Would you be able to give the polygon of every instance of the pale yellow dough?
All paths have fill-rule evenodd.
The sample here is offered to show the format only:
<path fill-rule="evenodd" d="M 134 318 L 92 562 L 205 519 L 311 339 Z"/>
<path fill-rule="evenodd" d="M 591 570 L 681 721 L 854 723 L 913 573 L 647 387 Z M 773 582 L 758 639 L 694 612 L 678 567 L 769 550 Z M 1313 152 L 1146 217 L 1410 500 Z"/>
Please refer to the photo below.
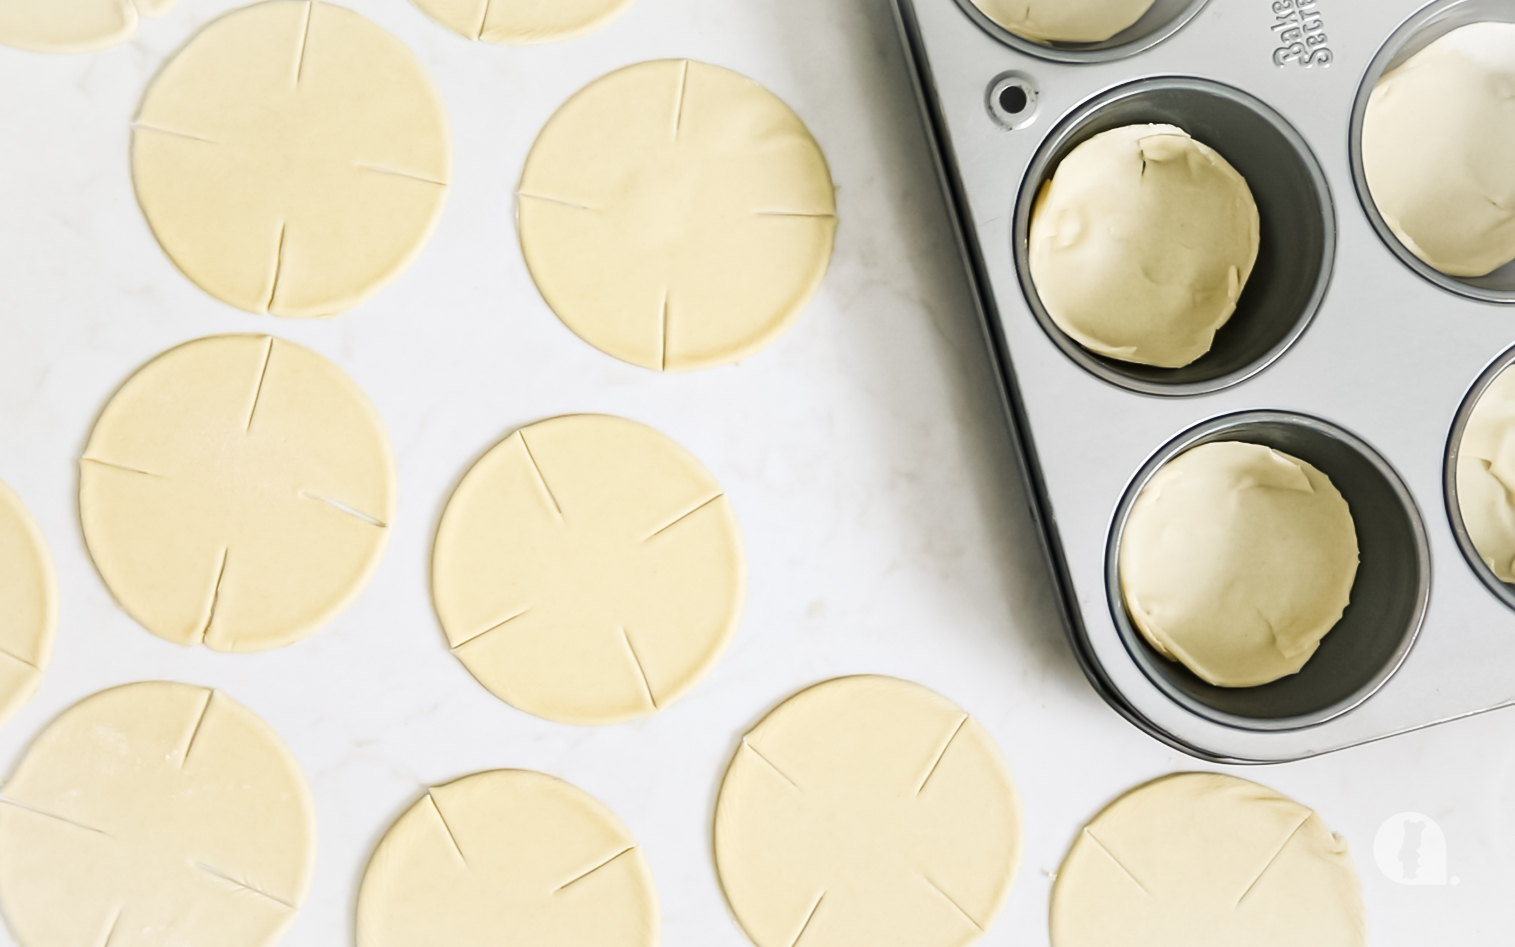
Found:
<path fill-rule="evenodd" d="M 228 13 L 205 28 L 162 69 L 144 98 L 132 136 L 132 172 L 139 202 L 161 246 L 182 272 L 212 296 L 246 311 L 293 317 L 328 316 L 353 307 L 400 274 L 419 253 L 441 214 L 450 174 L 450 144 L 443 102 L 421 63 L 400 41 L 355 12 L 324 2 L 271 0 Z"/>
<path fill-rule="evenodd" d="M 1193 448 L 1163 466 L 1142 490 L 1127 519 L 1119 550 L 1120 585 L 1129 614 L 1144 637 L 1161 653 L 1182 663 L 1207 682 L 1224 687 L 1254 687 L 1299 672 L 1344 613 L 1359 564 L 1356 531 L 1348 504 L 1327 476 L 1306 462 L 1264 446 L 1237 442 L 1215 442 Z"/>
<path fill-rule="evenodd" d="M 1153 0 L 971 0 L 994 23 L 1024 38 L 1043 43 L 1095 43 L 1107 40 L 1136 23 L 1153 4 Z"/>
<path fill-rule="evenodd" d="M 719 879 L 737 920 L 756 947 L 904 947 L 966 945 L 978 940 L 997 916 L 1014 879 L 1022 845 L 1022 818 L 1018 794 L 1006 765 L 989 733 L 958 706 L 921 686 L 890 678 L 862 676 L 838 679 L 808 688 L 779 706 L 745 736 L 725 776 L 717 802 L 714 841 Z"/>
<path fill-rule="evenodd" d="M 1360 884 L 1344 839 L 1332 833 L 1317 813 L 1261 785 L 1219 774 L 1183 774 L 1156 780 L 1123 796 L 1098 815 L 1077 837 L 1054 880 L 1049 929 L 1053 947 L 1362 947 L 1368 942 Z"/>
<path fill-rule="evenodd" d="M 435 606 L 453 652 L 487 689 L 519 709 L 554 721 L 584 725 L 617 723 L 662 711 L 690 690 L 716 663 L 740 620 L 745 590 L 745 565 L 737 521 L 718 484 L 693 456 L 664 436 L 640 424 L 609 416 L 581 415 L 556 418 L 521 429 L 491 449 L 464 477 L 442 515 L 434 550 L 431 574 Z"/>
<path fill-rule="evenodd" d="M 64 712 L 34 742 L 5 786 L 0 801 L 0 905 L 18 942 L 29 947 L 186 947 L 261 947 L 275 943 L 293 920 L 309 886 L 315 859 L 316 828 L 313 804 L 297 761 L 267 723 L 224 694 L 185 684 L 154 682 L 123 686 L 94 695 Z"/>
<path fill-rule="evenodd" d="M 1210 350 L 1216 332 L 1230 319 L 1255 263 L 1261 242 L 1258 210 L 1245 180 L 1220 154 L 1172 125 L 1133 125 L 1102 132 L 1079 145 L 1066 156 L 1039 194 L 1031 219 L 1029 261 L 1037 293 L 1055 324 L 1082 346 L 1109 358 L 1167 368 L 1187 366 Z"/>
<path fill-rule="evenodd" d="M 164 16 L 178 0 L 0 0 L 0 44 L 36 52 L 68 54 L 94 51 L 123 43 L 134 35 L 141 17 Z"/>
<path fill-rule="evenodd" d="M 0 725 L 9 719 L 37 690 L 51 655 L 57 622 L 58 594 L 54 570 L 44 537 L 22 502 L 5 484 L 0 483 Z"/>
<path fill-rule="evenodd" d="M 415 0 L 418 7 L 443 26 L 466 38 L 517 46 L 552 42 L 580 37 L 601 29 L 627 9 L 635 0 Z"/>
<path fill-rule="evenodd" d="M 358 947 L 492 947 L 505 943 L 549 947 L 655 947 L 659 941 L 660 918 L 654 884 L 644 856 L 623 824 L 597 800 L 566 782 L 533 771 L 503 770 L 475 774 L 436 788 L 400 816 L 380 842 L 364 875 L 356 910 Z"/>
<path fill-rule="evenodd" d="M 1509 159 L 1515 148 L 1515 23 L 1485 22 L 1463 27 L 1444 35 L 1379 80 L 1370 97 L 1362 128 L 1362 159 L 1370 193 L 1385 222 L 1409 250 L 1432 267 L 1453 276 L 1479 277 L 1515 259 L 1515 166 Z"/>
<path fill-rule="evenodd" d="M 384 424 L 360 389 L 334 364 L 299 346 L 268 336 L 208 337 L 173 348 L 146 365 L 124 384 L 97 421 L 80 467 L 80 511 L 86 542 L 100 574 L 121 606 L 152 633 L 181 645 L 204 644 L 217 651 L 258 651 L 284 646 L 315 632 L 351 602 L 366 584 L 385 548 L 396 502 L 395 471 Z"/>
<path fill-rule="evenodd" d="M 767 346 L 790 326 L 817 290 L 828 267 L 837 225 L 835 195 L 826 159 L 802 121 L 784 103 L 752 80 L 716 66 L 670 59 L 631 66 L 601 78 L 572 97 L 549 121 L 532 149 L 521 180 L 518 205 L 520 238 L 529 269 L 547 303 L 569 328 L 596 348 L 630 363 L 655 370 L 686 371 L 735 362 Z"/>
<path fill-rule="evenodd" d="M 1515 369 L 1505 369 L 1485 390 L 1471 413 L 1460 444 L 1456 474 L 1459 512 L 1469 536 L 1482 559 L 1501 581 L 1515 583 L 1515 501 L 1511 489 L 1515 482 Z"/>

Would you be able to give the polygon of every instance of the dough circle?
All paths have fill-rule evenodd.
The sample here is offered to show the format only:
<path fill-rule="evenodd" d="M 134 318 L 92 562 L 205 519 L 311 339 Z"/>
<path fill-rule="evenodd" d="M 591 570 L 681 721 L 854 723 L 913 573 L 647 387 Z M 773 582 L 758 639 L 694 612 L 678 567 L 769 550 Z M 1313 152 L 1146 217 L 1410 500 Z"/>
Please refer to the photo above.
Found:
<path fill-rule="evenodd" d="M 365 872 L 358 899 L 357 940 L 360 947 L 489 947 L 506 942 L 545 947 L 655 947 L 659 941 L 660 917 L 654 884 L 643 854 L 623 824 L 597 800 L 566 782 L 531 771 L 503 770 L 475 774 L 434 789 L 404 813 L 383 837 Z"/>
<path fill-rule="evenodd" d="M 208 25 L 165 66 L 149 88 L 133 128 L 132 173 L 139 203 L 165 252 L 186 276 L 215 298 L 246 311 L 292 317 L 323 317 L 351 308 L 399 275 L 420 252 L 441 214 L 450 173 L 450 146 L 444 104 L 420 62 L 399 40 L 353 11 L 317 0 L 270 0 L 231 12 Z"/>
<path fill-rule="evenodd" d="M 4 723 L 36 692 L 51 656 L 58 615 L 58 592 L 52 561 L 43 535 L 18 496 L 0 482 L 0 724 Z"/>
<path fill-rule="evenodd" d="M 1106 131 L 1085 141 L 1068 154 L 1038 194 L 1030 225 L 1029 262 L 1037 293 L 1054 323 L 1082 346 L 1109 358 L 1167 368 L 1187 366 L 1211 349 L 1216 331 L 1229 321 L 1255 264 L 1261 240 L 1258 210 L 1246 181 L 1221 155 L 1173 125 L 1131 125 Z"/>
<path fill-rule="evenodd" d="M 44 53 L 72 54 L 100 50 L 126 41 L 134 35 L 141 17 L 164 16 L 178 0 L 4 0 L 0 5 L 0 45 Z"/>
<path fill-rule="evenodd" d="M 63 947 L 108 943 L 115 947 L 177 947 L 185 944 L 249 947 L 274 944 L 292 922 L 310 884 L 315 858 L 316 825 L 312 800 L 296 760 L 276 734 L 252 712 L 220 692 L 178 683 L 154 682 L 128 685 L 97 693 L 64 712 L 34 742 L 6 785 L 0 805 L 0 905 L 18 942 L 29 947 Z"/>
<path fill-rule="evenodd" d="M 311 635 L 349 605 L 366 584 L 384 551 L 397 500 L 394 466 L 383 423 L 361 390 L 336 366 L 305 348 L 266 336 L 232 335 L 205 338 L 180 345 L 149 362 L 126 382 L 101 414 L 80 465 L 80 511 L 86 543 L 100 574 L 121 606 L 153 634 L 179 644 L 232 652 L 258 651 L 281 647 Z"/>
<path fill-rule="evenodd" d="M 1041 43 L 1102 43 L 1135 24 L 1153 5 L 1154 0 L 972 0 L 975 6 L 996 24 L 1024 38 Z"/>
<path fill-rule="evenodd" d="M 1356 531 L 1348 504 L 1327 476 L 1308 463 L 1265 446 L 1238 442 L 1214 442 L 1193 448 L 1164 465 L 1143 488 L 1127 518 L 1118 553 L 1120 583 L 1127 611 L 1141 633 L 1159 652 L 1182 663 L 1205 681 L 1221 687 L 1254 687 L 1299 672 L 1344 613 L 1359 564 Z"/>
<path fill-rule="evenodd" d="M 540 44 L 576 38 L 598 31 L 624 12 L 635 0 L 415 0 L 418 7 L 435 21 L 465 38 L 516 46 Z"/>
<path fill-rule="evenodd" d="M 1484 275 L 1515 259 L 1515 169 L 1508 157 L 1515 149 L 1515 100 L 1509 92 L 1515 85 L 1515 23 L 1483 22 L 1459 28 L 1439 38 L 1379 80 L 1370 97 L 1362 127 L 1362 160 L 1370 194 L 1385 222 L 1408 250 L 1432 267 L 1451 276 L 1475 277 Z"/>
<path fill-rule="evenodd" d="M 732 363 L 765 348 L 789 327 L 819 287 L 829 264 L 837 225 L 835 195 L 826 159 L 805 125 L 782 101 L 753 81 L 723 68 L 690 61 L 667 60 L 633 65 L 599 79 L 570 98 L 546 125 L 528 156 L 518 195 L 520 241 L 532 276 L 549 306 L 574 333 L 606 354 L 655 371 L 685 371 Z"/>
<path fill-rule="evenodd" d="M 1135 789 L 1107 807 L 1080 833 L 1055 877 L 1049 916 L 1052 947 L 1273 947 L 1287 944 L 1317 947 L 1361 947 L 1367 943 L 1365 915 L 1359 881 L 1343 838 L 1332 833 L 1317 813 L 1265 787 L 1221 774 L 1183 774 L 1163 778 Z"/>
<path fill-rule="evenodd" d="M 980 939 L 1003 905 L 1021 857 L 1022 819 L 1018 795 L 1007 766 L 988 732 L 955 704 L 918 685 L 885 677 L 859 676 L 826 681 L 788 699 L 745 735 L 726 773 L 717 801 L 714 842 L 719 879 L 739 924 L 757 947 L 818 947 L 964 945 Z"/>
<path fill-rule="evenodd" d="M 480 683 L 517 709 L 552 720 L 579 725 L 610 724 L 647 716 L 667 708 L 703 679 L 719 658 L 740 620 L 745 590 L 745 563 L 736 517 L 715 480 L 692 455 L 658 432 L 628 420 L 598 415 L 558 417 L 520 429 L 490 450 L 463 478 L 442 515 L 432 558 L 434 604 L 453 652 Z"/>
<path fill-rule="evenodd" d="M 1486 388 L 1471 412 L 1460 442 L 1456 474 L 1458 507 L 1464 526 L 1480 557 L 1501 581 L 1515 584 L 1515 505 L 1508 485 L 1515 485 L 1515 368 L 1507 368 Z"/>

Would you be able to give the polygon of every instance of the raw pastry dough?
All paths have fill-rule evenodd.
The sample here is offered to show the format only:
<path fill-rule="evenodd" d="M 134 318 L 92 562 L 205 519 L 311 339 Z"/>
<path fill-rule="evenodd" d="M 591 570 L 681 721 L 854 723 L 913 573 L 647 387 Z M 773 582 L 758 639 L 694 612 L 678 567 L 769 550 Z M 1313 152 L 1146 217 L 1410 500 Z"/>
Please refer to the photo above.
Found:
<path fill-rule="evenodd" d="M 1182 774 L 1158 780 L 1128 793 L 1100 813 L 1078 836 L 1055 878 L 1049 917 L 1052 947 L 1361 947 L 1368 942 L 1359 881 L 1343 838 L 1332 833 L 1316 813 L 1260 785 L 1220 774 Z"/>
<path fill-rule="evenodd" d="M 622 722 L 664 710 L 708 674 L 734 632 L 743 608 L 745 568 L 737 521 L 718 484 L 694 457 L 663 435 L 634 422 L 606 416 L 582 415 L 556 418 L 521 429 L 490 450 L 465 476 L 445 509 L 438 531 L 431 568 L 435 606 L 454 654 L 485 687 L 520 710 L 560 722 L 588 725 Z"/>
<path fill-rule="evenodd" d="M 1258 210 L 1245 180 L 1221 155 L 1173 125 L 1130 125 L 1098 134 L 1068 153 L 1039 194 L 1031 220 L 1029 262 L 1037 292 L 1053 322 L 1082 346 L 1113 359 L 1171 368 L 1190 364 L 1210 350 L 1216 331 L 1230 319 L 1258 256 L 1260 236 Z"/>
<path fill-rule="evenodd" d="M 222 693 L 183 684 L 156 682 L 122 686 L 94 695 L 59 715 L 28 750 L 0 798 L 0 905 L 18 942 L 29 947 L 71 947 L 108 944 L 112 947 L 259 947 L 274 944 L 292 921 L 308 889 L 314 865 L 316 828 L 312 801 L 296 760 L 267 723 Z"/>
<path fill-rule="evenodd" d="M 1163 466 L 1142 490 L 1129 514 L 1119 548 L 1119 580 L 1130 617 L 1152 646 L 1216 686 L 1249 688 L 1299 672 L 1347 607 L 1359 560 L 1356 532 L 1349 506 L 1327 476 L 1304 461 L 1264 446 L 1237 442 L 1214 442 L 1191 449 Z"/>
<path fill-rule="evenodd" d="M 135 33 L 140 17 L 157 17 L 166 14 L 178 0 L 3 0 L 0 4 L 0 45 L 46 53 L 82 53 L 106 48 L 127 41 Z"/>
<path fill-rule="evenodd" d="M 1022 836 L 1020 801 L 1008 769 L 988 732 L 960 708 L 924 687 L 885 677 L 861 676 L 833 680 L 804 690 L 778 707 L 744 737 L 725 776 L 717 802 L 714 843 L 720 882 L 740 925 L 758 947 L 904 947 L 969 944 L 979 939 L 1001 909 L 1019 864 Z"/>
<path fill-rule="evenodd" d="M 441 214 L 450 173 L 450 147 L 444 105 L 423 66 L 400 41 L 351 10 L 322 2 L 271 0 L 235 11 L 211 23 L 165 66 L 146 93 L 132 136 L 132 172 L 139 202 L 163 249 L 186 275 L 213 296 L 240 309 L 293 317 L 327 316 L 353 307 L 401 273 L 418 254 Z"/>
<path fill-rule="evenodd" d="M 788 328 L 818 288 L 828 266 L 837 225 L 835 195 L 825 157 L 801 120 L 780 100 L 753 81 L 725 69 L 696 62 L 668 60 L 631 66 L 606 76 L 577 93 L 549 121 L 529 154 L 519 190 L 519 236 L 532 276 L 550 307 L 579 337 L 612 356 L 653 370 L 684 371 L 735 362 L 767 346 Z"/>
<path fill-rule="evenodd" d="M 1515 166 L 1508 159 L 1515 149 L 1515 23 L 1485 22 L 1462 27 L 1442 36 L 1379 80 L 1370 97 L 1362 128 L 1362 160 L 1371 195 L 1386 224 L 1409 250 L 1432 267 L 1452 276 L 1479 277 L 1515 259 Z"/>
<path fill-rule="evenodd" d="M 503 770 L 472 775 L 432 790 L 394 823 L 376 849 L 364 876 L 358 900 L 357 937 L 358 947 L 490 947 L 507 943 L 545 947 L 656 947 L 660 922 L 654 883 L 640 848 L 617 817 L 591 796 L 563 781 L 536 772 Z"/>
<path fill-rule="evenodd" d="M 429 16 L 447 28 L 467 38 L 509 45 L 530 45 L 577 38 L 601 29 L 627 9 L 634 0 L 415 0 L 416 4 Z"/>
<path fill-rule="evenodd" d="M 1515 583 L 1515 501 L 1510 487 L 1515 484 L 1515 369 L 1506 368 L 1484 391 L 1470 415 L 1460 443 L 1457 471 L 1458 507 L 1464 526 L 1481 558 L 1501 581 Z"/>
<path fill-rule="evenodd" d="M 50 658 L 57 621 L 58 599 L 55 575 L 44 537 L 21 501 L 5 484 L 0 483 L 0 724 L 4 723 L 36 692 Z"/>
<path fill-rule="evenodd" d="M 1032 41 L 1044 43 L 1095 43 L 1107 40 L 1136 23 L 1153 4 L 1154 0 L 973 0 L 974 4 L 990 19 L 1007 30 Z"/>
<path fill-rule="evenodd" d="M 258 651 L 284 646 L 315 632 L 350 603 L 367 583 L 386 545 L 397 498 L 393 462 L 383 423 L 361 390 L 332 363 L 300 346 L 263 336 L 208 337 L 176 347 L 144 366 L 118 392 L 98 420 L 81 463 L 80 510 L 86 542 L 102 577 L 121 606 L 150 632 L 181 645 L 202 643 L 217 651 Z"/>

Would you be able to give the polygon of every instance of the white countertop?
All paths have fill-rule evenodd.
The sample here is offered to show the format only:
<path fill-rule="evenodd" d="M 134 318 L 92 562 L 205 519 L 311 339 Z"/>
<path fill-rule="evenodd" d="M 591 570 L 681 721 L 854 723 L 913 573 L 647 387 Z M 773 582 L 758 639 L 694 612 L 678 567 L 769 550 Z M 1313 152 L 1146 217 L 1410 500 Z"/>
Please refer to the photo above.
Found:
<path fill-rule="evenodd" d="M 57 58 L 0 48 L 0 475 L 39 519 L 57 562 L 63 607 L 55 654 L 40 694 L 0 731 L 0 772 L 8 772 L 30 739 L 67 705 L 110 685 L 162 677 L 221 688 L 268 720 L 294 748 L 316 796 L 321 838 L 315 883 L 284 945 L 350 945 L 357 883 L 377 838 L 426 788 L 485 768 L 528 767 L 566 778 L 609 804 L 644 846 L 658 884 L 666 945 L 744 945 L 714 876 L 708 833 L 719 779 L 742 731 L 793 691 L 836 675 L 871 672 L 916 679 L 963 705 L 992 731 L 1015 770 L 1028 817 L 1024 862 L 1009 904 L 982 943 L 1044 945 L 1050 876 L 1080 826 L 1114 795 L 1159 774 L 1204 767 L 1143 735 L 1110 711 L 1084 680 L 1061 633 L 1014 468 L 992 374 L 946 219 L 887 0 L 641 0 L 601 34 L 569 43 L 520 50 L 468 43 L 433 23 L 405 0 L 348 0 L 348 4 L 403 38 L 431 69 L 449 106 L 456 162 L 448 206 L 435 237 L 408 272 L 364 307 L 327 322 L 298 322 L 246 315 L 214 301 L 178 273 L 151 237 L 133 198 L 127 158 L 128 124 L 146 83 L 173 50 L 237 0 L 185 0 L 169 18 L 145 22 L 133 42 L 101 53 Z M 248 656 L 179 649 L 148 634 L 117 609 L 90 562 L 78 527 L 76 462 L 97 412 L 130 372 L 163 349 L 203 334 L 267 330 L 330 356 L 367 390 L 390 428 L 402 480 L 399 518 L 379 573 L 355 606 L 317 636 L 279 652 Z M 666 57 L 698 58 L 745 72 L 781 96 L 806 120 L 832 161 L 842 222 L 834 264 L 819 297 L 786 338 L 740 366 L 669 378 L 619 363 L 577 340 L 544 306 L 522 264 L 513 226 L 512 188 L 536 131 L 562 100 L 593 78 L 629 62 Z M 475 457 L 519 425 L 574 410 L 616 413 L 653 425 L 689 447 L 720 478 L 743 524 L 751 573 L 748 612 L 733 645 L 706 682 L 660 717 L 591 731 L 536 720 L 494 699 L 449 654 L 429 603 L 427 564 L 437 517 L 454 484 Z M 1504 711 L 1297 764 L 1239 771 L 1316 808 L 1351 844 L 1364 884 L 1375 945 L 1480 944 L 1508 938 L 1515 914 L 1515 712 Z M 1371 854 L 1378 825 L 1404 810 L 1429 815 L 1446 832 L 1453 887 L 1401 887 L 1380 874 Z"/>

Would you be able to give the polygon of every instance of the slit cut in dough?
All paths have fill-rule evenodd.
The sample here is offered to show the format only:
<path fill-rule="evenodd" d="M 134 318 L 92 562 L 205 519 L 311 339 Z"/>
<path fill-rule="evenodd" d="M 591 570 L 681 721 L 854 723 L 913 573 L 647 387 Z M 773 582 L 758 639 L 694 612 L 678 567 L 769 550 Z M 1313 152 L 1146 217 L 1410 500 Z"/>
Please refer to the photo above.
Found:
<path fill-rule="evenodd" d="M 181 271 L 210 295 L 242 310 L 299 318 L 329 316 L 355 306 L 400 274 L 420 252 L 441 214 L 450 179 L 451 149 L 443 101 L 421 63 L 399 40 L 353 11 L 317 0 L 270 0 L 231 12 L 208 25 L 165 66 L 147 91 L 132 131 L 132 172 L 138 200 L 158 241 Z"/>
<path fill-rule="evenodd" d="M 58 716 L 26 752 L 0 797 L 0 905 L 17 940 L 28 947 L 75 947 L 82 944 L 163 947 L 191 944 L 225 947 L 265 947 L 276 942 L 294 919 L 308 889 L 314 868 L 316 831 L 313 803 L 297 762 L 275 732 L 252 712 L 220 692 L 179 683 L 151 682 L 118 687 L 91 696 Z"/>
<path fill-rule="evenodd" d="M 802 691 L 776 708 L 744 737 L 724 777 L 717 803 L 713 846 L 721 885 L 739 924 L 757 947 L 908 947 L 922 944 L 967 945 L 981 938 L 1004 904 L 1019 863 L 1023 831 L 1019 798 L 1007 766 L 988 732 L 958 706 L 919 685 L 885 677 L 859 676 L 832 680 Z"/>
<path fill-rule="evenodd" d="M 587 725 L 618 723 L 663 711 L 696 685 L 720 658 L 741 617 L 745 588 L 745 564 L 737 521 L 717 482 L 692 455 L 658 432 L 631 421 L 596 414 L 559 417 L 523 428 L 492 448 L 463 478 L 442 515 L 433 552 L 432 583 L 435 606 L 452 651 L 482 685 L 518 709 L 559 722 Z"/>
<path fill-rule="evenodd" d="M 541 44 L 577 38 L 600 30 L 630 7 L 634 0 L 415 0 L 416 5 L 433 20 L 465 38 L 493 43 L 517 46 Z"/>
<path fill-rule="evenodd" d="M 1160 779 L 1129 792 L 1105 809 L 1078 835 L 1054 880 L 1049 928 L 1053 947 L 1266 947 L 1309 944 L 1313 947 L 1362 947 L 1368 942 L 1360 884 L 1344 839 L 1332 833 L 1317 813 L 1265 787 L 1221 774 L 1182 774 Z"/>
<path fill-rule="evenodd" d="M 335 365 L 305 348 L 266 336 L 228 335 L 187 342 L 150 361 L 121 387 L 95 426 L 80 465 L 80 514 L 89 551 L 102 577 L 123 609 L 152 633 L 180 645 L 204 644 L 217 652 L 261 651 L 285 646 L 312 634 L 348 606 L 367 583 L 387 544 L 397 493 L 393 459 L 382 421 L 362 391 Z"/>
<path fill-rule="evenodd" d="M 1507 368 L 1486 388 L 1471 412 L 1459 446 L 1457 469 L 1457 497 L 1460 516 L 1471 540 L 1480 557 L 1501 582 L 1515 583 L 1515 463 L 1515 369 Z"/>
<path fill-rule="evenodd" d="M 587 343 L 616 358 L 656 371 L 688 371 L 736 362 L 769 345 L 791 325 L 818 289 L 829 264 L 837 226 L 835 194 L 826 158 L 802 121 L 783 102 L 754 81 L 722 68 L 683 59 L 633 65 L 601 78 L 571 97 L 547 123 L 528 156 L 518 192 L 518 221 L 523 252 L 538 289 L 557 316 Z"/>
<path fill-rule="evenodd" d="M 178 0 L 4 0 L 0 5 L 0 45 L 42 53 L 71 54 L 95 51 L 126 42 L 136 33 L 140 17 L 161 17 L 174 7 Z"/>
<path fill-rule="evenodd" d="M 1182 663 L 1202 679 L 1219 687 L 1253 687 L 1300 672 L 1345 612 L 1360 562 L 1355 523 L 1347 502 L 1327 476 L 1308 463 L 1263 445 L 1218 441 L 1190 449 L 1163 466 L 1144 487 L 1130 511 L 1118 550 L 1120 583 L 1128 613 L 1142 635 L 1164 656 Z"/>
<path fill-rule="evenodd" d="M 1152 7 L 1154 0 L 972 0 L 975 6 L 991 20 L 1007 30 L 1033 42 L 1086 44 L 1103 42 L 1135 24 Z"/>
<path fill-rule="evenodd" d="M 51 656 L 58 616 L 58 593 L 54 569 L 44 536 L 18 496 L 0 482 L 0 726 L 35 694 Z"/>
<path fill-rule="evenodd" d="M 654 884 L 644 856 L 625 826 L 599 801 L 566 782 L 531 771 L 501 770 L 475 774 L 431 790 L 392 824 L 369 861 L 358 896 L 357 941 L 363 947 L 493 947 L 505 941 L 543 947 L 657 947 L 661 921 Z"/>
<path fill-rule="evenodd" d="M 1183 367 L 1211 350 L 1216 332 L 1230 320 L 1255 265 L 1260 246 L 1260 216 L 1248 184 L 1223 156 L 1174 125 L 1128 125 L 1095 135 L 1071 150 L 1039 192 L 1031 217 L 1029 263 L 1037 293 L 1054 323 L 1078 344 L 1110 359 L 1167 368 Z"/>

